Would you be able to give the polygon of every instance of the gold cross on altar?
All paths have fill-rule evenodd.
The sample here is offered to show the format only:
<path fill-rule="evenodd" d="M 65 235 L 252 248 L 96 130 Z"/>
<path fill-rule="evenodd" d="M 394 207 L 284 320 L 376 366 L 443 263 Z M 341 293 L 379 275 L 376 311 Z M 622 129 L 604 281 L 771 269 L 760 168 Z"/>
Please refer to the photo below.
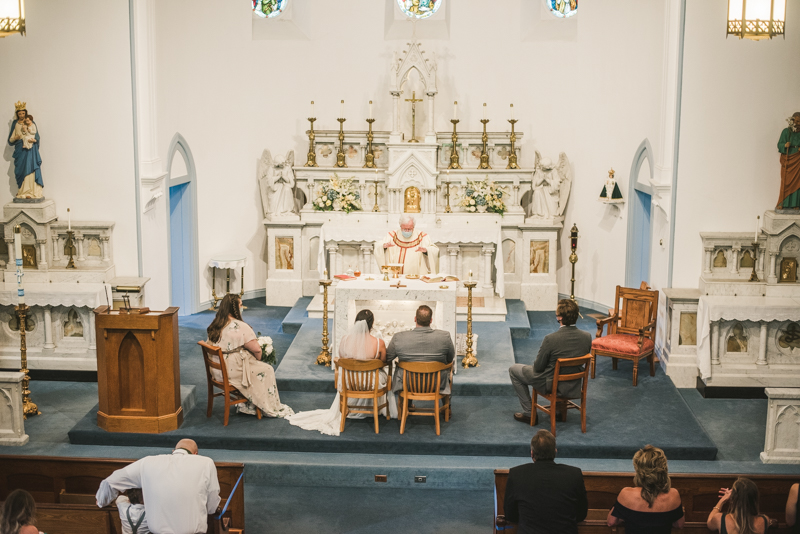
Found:
<path fill-rule="evenodd" d="M 411 102 L 412 108 L 412 135 L 409 141 L 411 143 L 415 143 L 419 142 L 415 139 L 415 106 L 417 102 L 421 102 L 424 100 L 415 98 L 415 92 L 413 90 L 411 99 L 404 99 L 408 102 Z"/>

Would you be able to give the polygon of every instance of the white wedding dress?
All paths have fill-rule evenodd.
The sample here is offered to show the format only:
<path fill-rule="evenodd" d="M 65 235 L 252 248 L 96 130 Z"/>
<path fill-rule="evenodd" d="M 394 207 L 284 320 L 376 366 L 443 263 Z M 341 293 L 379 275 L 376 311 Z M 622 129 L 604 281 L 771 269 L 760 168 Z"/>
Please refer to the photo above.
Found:
<path fill-rule="evenodd" d="M 333 436 L 339 436 L 341 423 L 340 396 L 337 383 L 337 392 L 330 408 L 296 413 L 285 418 L 293 425 L 306 430 L 316 430 L 323 434 Z M 377 358 L 380 347 L 380 342 L 374 355 L 368 355 L 366 349 L 368 339 L 370 335 L 365 321 L 357 321 L 343 338 L 339 347 L 339 357 L 366 360 Z M 398 415 L 395 394 L 390 390 L 387 396 L 389 416 L 396 419 Z M 371 406 L 371 399 L 354 399 L 350 401 L 350 406 Z M 387 373 L 382 368 L 379 372 L 380 380 L 379 387 L 385 387 L 387 380 Z M 350 413 L 347 418 L 358 419 L 370 417 L 370 414 Z M 386 407 L 379 413 L 385 417 Z"/>

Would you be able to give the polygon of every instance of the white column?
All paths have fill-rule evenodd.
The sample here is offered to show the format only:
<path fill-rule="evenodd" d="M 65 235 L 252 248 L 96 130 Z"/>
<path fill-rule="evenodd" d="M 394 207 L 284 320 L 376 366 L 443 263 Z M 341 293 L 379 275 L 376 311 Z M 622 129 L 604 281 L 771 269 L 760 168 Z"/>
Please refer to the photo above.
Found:
<path fill-rule="evenodd" d="M 372 257 L 373 247 L 371 244 L 361 244 L 361 250 L 363 258 L 363 263 L 362 274 L 373 274 L 374 270 Z"/>
<path fill-rule="evenodd" d="M 109 240 L 110 240 L 109 236 L 100 236 L 102 259 L 105 262 L 110 261 L 109 252 Z"/>
<path fill-rule="evenodd" d="M 458 257 L 460 249 L 459 245 L 447 245 L 447 252 L 449 256 L 449 267 L 451 270 L 448 274 L 454 275 L 463 280 L 462 271 L 463 270 Z"/>
<path fill-rule="evenodd" d="M 754 251 L 754 258 L 756 259 L 757 273 L 760 278 L 764 278 L 765 262 L 765 252 L 760 246 L 759 249 Z"/>
<path fill-rule="evenodd" d="M 88 336 L 89 345 L 88 350 L 96 350 L 96 342 L 95 321 L 95 317 L 94 313 L 90 310 L 88 315 L 89 317 L 89 329 Z"/>
<path fill-rule="evenodd" d="M 760 330 L 759 351 L 757 360 L 756 365 L 766 365 L 768 364 L 766 356 L 767 349 L 767 345 L 768 323 L 765 321 L 761 321 L 760 326 Z"/>
<path fill-rule="evenodd" d="M 436 142 L 435 119 L 435 92 L 427 92 L 428 101 L 427 103 L 429 120 L 428 121 L 428 131 L 426 135 L 426 142 Z"/>
<path fill-rule="evenodd" d="M 43 347 L 45 349 L 51 349 L 55 348 L 53 341 L 53 328 L 52 321 L 51 306 L 43 306 L 44 316 L 44 335 L 45 339 Z"/>
<path fill-rule="evenodd" d="M 75 235 L 75 240 L 77 243 L 77 261 L 85 261 L 84 250 L 84 237 L 81 233 L 81 235 Z"/>
<path fill-rule="evenodd" d="M 55 231 L 51 233 L 53 248 L 53 256 L 54 262 L 61 260 L 61 253 L 59 245 L 59 234 Z"/>
<path fill-rule="evenodd" d="M 484 246 L 482 249 L 484 259 L 482 287 L 486 288 L 492 288 L 492 255 L 494 250 L 494 246 Z"/>
<path fill-rule="evenodd" d="M 35 241 L 39 246 L 39 258 L 37 263 L 39 269 L 47 269 L 48 265 L 46 259 L 47 242 L 46 239 L 42 239 Z"/>
<path fill-rule="evenodd" d="M 15 270 L 15 259 L 16 261 L 14 250 L 14 243 L 13 239 L 9 240 L 6 240 L 8 253 L 8 257 L 7 270 Z"/>
<path fill-rule="evenodd" d="M 156 91 L 156 78 L 155 71 L 156 65 L 155 14 L 155 0 L 134 0 L 134 18 L 136 69 L 136 109 L 137 113 L 140 168 L 141 177 L 154 177 L 163 174 L 162 166 L 158 151 Z"/>
<path fill-rule="evenodd" d="M 731 268 L 730 270 L 732 274 L 739 274 L 739 259 L 741 248 L 740 246 L 734 246 L 732 249 L 732 255 Z M 755 257 L 754 260 L 755 262 Z"/>
<path fill-rule="evenodd" d="M 711 352 L 711 361 L 712 365 L 720 365 L 720 348 L 719 325 L 719 321 L 713 321 L 711 327 Z"/>
<path fill-rule="evenodd" d="M 334 272 L 337 266 L 337 262 L 338 244 L 331 244 L 326 247 L 328 254 L 328 275 L 329 279 L 333 279 L 334 274 L 340 274 Z M 324 273 L 320 273 L 321 275 Z"/>
<path fill-rule="evenodd" d="M 513 186 L 513 193 L 512 202 L 510 208 L 511 211 L 523 212 L 520 202 L 520 194 L 519 196 L 520 185 L 516 182 Z"/>
<path fill-rule="evenodd" d="M 712 258 L 713 247 L 705 247 L 704 250 L 705 252 L 704 271 L 705 274 L 711 274 Z"/>
<path fill-rule="evenodd" d="M 769 279 L 768 281 L 773 283 L 777 281 L 776 268 L 777 252 L 770 252 L 769 255 L 770 260 L 769 273 Z"/>
<path fill-rule="evenodd" d="M 359 185 L 360 201 L 362 206 L 362 210 L 367 211 L 371 211 L 371 206 L 369 206 L 367 201 L 368 195 L 368 184 L 365 182 L 361 182 Z"/>
<path fill-rule="evenodd" d="M 343 253 L 342 255 L 341 253 L 336 255 L 336 263 L 335 261 L 336 266 L 335 273 L 332 274 L 341 274 L 344 272 L 343 263 Z"/>
<path fill-rule="evenodd" d="M 391 136 L 394 137 L 398 137 L 401 135 L 400 128 L 400 101 L 399 99 L 400 95 L 400 91 L 390 91 L 393 99 L 393 109 L 392 120 L 393 122 Z"/>
<path fill-rule="evenodd" d="M 314 182 L 313 178 L 309 178 L 307 183 L 308 195 L 307 201 L 303 208 L 304 209 L 313 210 L 313 201 L 315 197 L 314 192 Z"/>

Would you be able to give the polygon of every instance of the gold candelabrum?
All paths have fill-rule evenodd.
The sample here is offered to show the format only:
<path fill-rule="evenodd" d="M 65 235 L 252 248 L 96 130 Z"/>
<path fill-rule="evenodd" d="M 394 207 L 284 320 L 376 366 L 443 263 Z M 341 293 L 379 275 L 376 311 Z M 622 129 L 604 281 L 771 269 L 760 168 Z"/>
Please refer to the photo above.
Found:
<path fill-rule="evenodd" d="M 750 276 L 749 281 L 754 282 L 758 282 L 760 281 L 756 272 L 756 266 L 758 262 L 759 243 L 755 240 L 753 244 L 754 251 L 753 264 L 752 271 Z"/>
<path fill-rule="evenodd" d="M 367 136 L 368 145 L 365 160 L 364 168 L 375 168 L 376 166 L 374 160 L 375 159 L 373 147 L 373 141 L 374 137 L 372 129 L 375 118 L 370 118 L 366 120 L 369 125 Z"/>
<path fill-rule="evenodd" d="M 18 315 L 18 320 L 20 335 L 20 353 L 21 367 L 20 372 L 23 372 L 22 390 L 23 416 L 26 420 L 28 415 L 40 415 L 39 407 L 30 399 L 31 393 L 29 386 L 30 378 L 27 363 L 27 349 L 26 334 L 27 314 L 28 308 L 25 303 L 24 294 L 24 289 L 22 279 L 24 275 L 23 268 L 23 262 L 21 250 L 21 226 L 17 224 L 14 228 L 15 239 L 16 271 L 19 303 L 15 308 Z"/>
<path fill-rule="evenodd" d="M 517 162 L 517 156 L 515 150 L 515 143 L 516 139 L 515 130 L 515 124 L 519 120 L 511 119 L 510 118 L 511 128 L 510 140 L 511 144 L 510 155 L 509 154 L 507 169 L 519 169 Z"/>
<path fill-rule="evenodd" d="M 338 137 L 339 141 L 339 147 L 337 151 L 337 160 L 335 166 L 340 168 L 347 167 L 345 159 L 345 154 L 343 148 L 344 135 L 343 128 L 343 123 L 347 120 L 344 118 L 338 118 L 337 120 L 340 124 L 340 129 Z"/>
<path fill-rule="evenodd" d="M 489 158 L 487 149 L 488 137 L 486 129 L 486 126 L 489 121 L 488 119 L 482 119 L 481 122 L 483 124 L 482 143 L 482 149 L 480 157 L 480 163 L 478 169 L 491 169 L 491 166 L 489 164 Z"/>
<path fill-rule="evenodd" d="M 374 194 L 375 200 L 374 205 L 372 209 L 373 212 L 380 212 L 380 209 L 378 201 L 379 190 L 378 188 L 379 184 L 379 180 L 377 178 L 377 172 L 376 175 L 376 179 L 370 182 L 374 184 Z"/>
<path fill-rule="evenodd" d="M 452 213 L 452 210 L 450 206 L 450 187 L 451 183 L 449 179 L 449 173 L 444 184 L 446 188 L 445 191 L 445 201 L 446 199 L 445 213 Z"/>
<path fill-rule="evenodd" d="M 467 304 L 467 325 L 466 348 L 465 355 L 462 361 L 462 365 L 464 368 L 471 367 L 475 367 L 479 365 L 473 349 L 472 316 L 473 299 L 472 294 L 473 289 L 477 286 L 477 281 L 470 280 L 463 282 L 468 291 Z"/>
<path fill-rule="evenodd" d="M 307 156 L 307 161 L 305 165 L 307 167 L 319 167 L 316 161 L 315 146 L 315 140 L 314 123 L 316 119 L 315 117 L 308 118 L 310 124 L 310 128 L 308 132 L 309 144 L 309 150 Z"/>
<path fill-rule="evenodd" d="M 69 230 L 67 232 L 67 238 L 65 244 L 65 249 L 69 256 L 68 262 L 66 268 L 69 269 L 76 269 L 74 259 L 74 255 L 76 251 L 74 240 L 75 231 Z"/>
<path fill-rule="evenodd" d="M 327 271 L 324 272 L 325 279 L 319 281 L 319 285 L 323 288 L 323 317 L 322 340 L 322 348 L 316 360 L 316 364 L 319 365 L 331 366 L 331 352 L 329 346 L 328 315 L 328 288 L 332 285 L 332 280 L 328 279 Z"/>
<path fill-rule="evenodd" d="M 457 147 L 458 136 L 457 133 L 457 125 L 460 121 L 457 119 L 451 119 L 451 123 L 453 124 L 452 143 L 450 158 L 450 163 L 448 169 L 461 169 Z"/>
<path fill-rule="evenodd" d="M 575 223 L 570 231 L 571 247 L 571 253 L 569 257 L 569 260 L 572 265 L 571 290 L 570 299 L 574 301 L 575 299 L 574 291 L 575 283 L 575 265 L 578 261 L 578 257 L 576 253 L 577 244 L 579 235 L 578 234 L 578 229 Z"/>

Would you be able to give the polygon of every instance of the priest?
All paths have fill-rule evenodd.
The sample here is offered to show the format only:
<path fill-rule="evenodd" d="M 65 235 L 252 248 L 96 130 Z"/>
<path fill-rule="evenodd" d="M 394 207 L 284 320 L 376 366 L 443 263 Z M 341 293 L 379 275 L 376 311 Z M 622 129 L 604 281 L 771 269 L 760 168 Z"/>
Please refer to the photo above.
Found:
<path fill-rule="evenodd" d="M 403 264 L 402 273 L 408 275 L 425 275 L 439 273 L 438 258 L 438 248 L 426 233 L 415 229 L 415 219 L 408 214 L 404 214 L 399 219 L 400 230 L 389 231 L 387 237 L 382 241 L 376 242 L 374 246 L 374 253 L 380 267 L 392 264 Z"/>

